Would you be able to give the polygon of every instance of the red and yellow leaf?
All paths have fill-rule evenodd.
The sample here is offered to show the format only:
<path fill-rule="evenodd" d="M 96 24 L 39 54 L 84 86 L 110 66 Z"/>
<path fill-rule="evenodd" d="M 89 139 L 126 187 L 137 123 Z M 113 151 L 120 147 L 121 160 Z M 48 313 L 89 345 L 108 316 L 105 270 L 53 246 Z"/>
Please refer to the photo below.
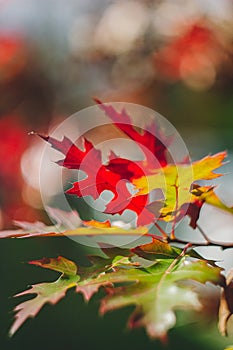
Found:
<path fill-rule="evenodd" d="M 134 195 L 137 196 L 148 194 L 155 189 L 161 188 L 164 193 L 165 200 L 164 202 L 164 206 L 160 211 L 161 217 L 167 221 L 173 221 L 175 216 L 179 216 L 186 205 L 193 204 L 188 214 L 196 216 L 196 218 L 192 224 L 193 228 L 195 226 L 195 222 L 198 216 L 196 211 L 194 212 L 195 209 L 201 208 L 201 203 L 197 202 L 209 202 L 209 204 L 215 205 L 225 210 L 225 209 L 216 195 L 213 195 L 212 200 L 210 195 L 206 195 L 211 187 L 200 187 L 202 195 L 198 195 L 198 191 L 192 191 L 195 181 L 204 180 L 211 180 L 222 175 L 212 172 L 224 164 L 223 163 L 227 153 L 223 152 L 215 155 L 206 157 L 199 161 L 194 162 L 191 166 L 181 164 L 179 165 L 168 165 L 161 170 L 155 170 L 153 175 L 144 176 L 138 179 L 134 179 L 133 183 L 139 191 Z"/>

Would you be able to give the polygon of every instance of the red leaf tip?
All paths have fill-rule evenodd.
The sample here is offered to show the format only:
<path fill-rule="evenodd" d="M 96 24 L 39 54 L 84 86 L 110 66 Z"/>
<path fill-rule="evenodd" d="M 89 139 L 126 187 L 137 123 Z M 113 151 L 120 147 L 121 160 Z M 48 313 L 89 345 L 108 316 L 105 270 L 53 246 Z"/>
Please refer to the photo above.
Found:
<path fill-rule="evenodd" d="M 49 140 L 49 136 L 41 135 L 43 134 L 36 133 L 36 135 L 43 139 L 43 140 L 48 141 Z"/>
<path fill-rule="evenodd" d="M 102 103 L 102 101 L 96 97 L 93 97 L 93 99 L 96 103 L 101 105 Z"/>
<path fill-rule="evenodd" d="M 50 258 L 42 258 L 44 259 L 36 260 L 32 260 L 28 262 L 28 264 L 33 265 L 40 265 L 49 264 L 51 260 Z"/>
<path fill-rule="evenodd" d="M 28 132 L 28 134 L 29 136 L 34 135 L 38 136 L 44 140 L 47 141 L 49 140 L 49 136 L 46 136 L 38 133 L 34 131 L 32 131 Z"/>

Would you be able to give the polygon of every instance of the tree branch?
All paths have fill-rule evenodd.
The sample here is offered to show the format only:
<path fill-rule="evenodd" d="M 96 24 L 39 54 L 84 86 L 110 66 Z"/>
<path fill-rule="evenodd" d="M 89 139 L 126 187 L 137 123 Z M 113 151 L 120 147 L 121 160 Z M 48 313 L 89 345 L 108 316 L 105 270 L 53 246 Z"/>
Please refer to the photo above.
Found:
<path fill-rule="evenodd" d="M 195 247 L 202 246 L 206 247 L 209 246 L 214 246 L 222 248 L 223 250 L 229 248 L 233 248 L 233 243 L 231 242 L 221 242 L 213 241 L 208 238 L 208 241 L 204 242 L 197 243 L 193 242 L 189 242 L 190 243 Z M 187 244 L 188 242 L 186 241 L 182 239 L 180 239 L 176 237 L 173 239 L 169 237 L 167 239 L 167 243 L 176 243 Z"/>

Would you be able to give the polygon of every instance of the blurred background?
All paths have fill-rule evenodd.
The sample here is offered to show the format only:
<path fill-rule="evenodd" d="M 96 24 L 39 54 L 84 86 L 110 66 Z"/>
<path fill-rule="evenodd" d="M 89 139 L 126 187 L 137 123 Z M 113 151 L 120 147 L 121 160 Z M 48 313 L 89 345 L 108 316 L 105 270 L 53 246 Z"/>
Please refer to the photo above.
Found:
<path fill-rule="evenodd" d="M 0 134 L 1 138 L 0 155 L 0 229 L 11 227 L 13 219 L 29 221 L 46 219 L 39 192 L 38 170 L 39 166 L 38 157 L 43 146 L 42 142 L 26 134 L 32 130 L 45 133 L 73 113 L 93 104 L 93 95 L 103 101 L 126 101 L 147 106 L 163 115 L 174 125 L 184 139 L 193 159 L 215 152 L 228 150 L 229 160 L 233 160 L 233 60 L 233 4 L 231 0 L 162 0 L 118 0 L 114 1 L 100 0 L 50 0 L 44 1 L 22 0 L 0 0 Z M 3 344 L 1 349 L 63 349 L 68 343 L 70 349 L 86 348 L 115 349 L 143 348 L 152 349 L 160 344 L 148 341 L 143 330 L 130 333 L 123 329 L 129 310 L 117 312 L 102 319 L 97 317 L 97 304 L 95 300 L 88 306 L 84 305 L 80 296 L 71 295 L 54 308 L 47 306 L 35 321 L 29 323 L 10 341 L 6 339 L 6 332 L 13 316 L 6 314 L 14 303 L 8 297 L 25 288 L 28 283 L 34 283 L 49 278 L 49 272 L 41 272 L 18 262 L 60 254 L 80 262 L 84 261 L 84 253 L 77 244 L 65 238 L 28 241 L 0 241 L 1 265 L 4 289 L 0 304 L 2 322 L 1 333 Z M 210 321 L 204 333 L 199 330 L 190 332 L 192 326 L 178 328 L 172 331 L 169 349 L 178 349 L 183 342 L 191 349 L 223 349 L 228 340 L 220 340 Z M 221 193 L 227 204 L 233 205 L 232 167 L 229 163 L 225 171 L 231 173 L 221 183 Z M 221 229 L 225 224 L 221 221 L 216 227 Z M 229 235 L 232 220 L 226 229 Z"/>

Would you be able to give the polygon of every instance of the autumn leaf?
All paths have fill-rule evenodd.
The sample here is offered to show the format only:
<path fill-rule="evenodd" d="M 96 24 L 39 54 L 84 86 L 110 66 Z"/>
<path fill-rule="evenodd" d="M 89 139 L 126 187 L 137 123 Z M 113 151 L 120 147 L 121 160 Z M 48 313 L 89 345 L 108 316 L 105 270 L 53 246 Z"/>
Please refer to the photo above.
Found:
<path fill-rule="evenodd" d="M 109 221 L 98 221 L 94 220 L 86 221 L 81 221 L 75 211 L 75 214 L 79 221 L 76 226 L 72 224 L 74 210 L 73 212 L 66 212 L 59 209 L 51 208 L 54 211 L 58 211 L 63 217 L 53 217 L 54 220 L 60 222 L 55 225 L 48 226 L 41 222 L 28 222 L 14 221 L 14 224 L 21 229 L 16 229 L 0 231 L 0 238 L 21 238 L 44 237 L 57 237 L 65 235 L 66 236 L 83 236 L 112 235 L 139 236 L 148 234 L 149 230 L 145 223 L 150 224 L 154 217 L 154 214 L 147 209 L 147 207 L 143 207 L 143 202 L 139 201 L 140 207 L 134 210 L 139 213 L 138 223 L 142 223 L 143 224 L 135 228 L 128 228 L 120 227 Z M 141 198 L 142 196 L 134 198 Z"/>
<path fill-rule="evenodd" d="M 50 137 L 40 136 L 65 155 L 64 159 L 57 163 L 71 169 L 83 170 L 86 174 L 86 178 L 74 183 L 67 193 L 80 197 L 91 196 L 96 199 L 106 190 L 113 192 L 113 197 L 104 210 L 105 214 L 122 214 L 126 210 L 133 210 L 137 215 L 136 224 L 140 226 L 153 224 L 156 220 L 169 221 L 179 221 L 186 215 L 190 216 L 190 226 L 196 228 L 201 208 L 204 203 L 210 204 L 231 212 L 233 208 L 227 208 L 208 186 L 199 186 L 195 183 L 200 180 L 211 180 L 222 175 L 213 172 L 222 165 L 226 155 L 226 151 L 215 155 L 206 157 L 191 164 L 167 164 L 167 149 L 155 135 L 156 126 L 153 122 L 147 131 L 141 131 L 133 127 L 131 119 L 126 110 L 116 111 L 113 106 L 102 103 L 96 100 L 100 107 L 118 128 L 138 144 L 143 150 L 147 149 L 149 153 L 145 152 L 145 161 L 133 161 L 116 156 L 112 151 L 106 164 L 102 164 L 101 152 L 95 148 L 90 141 L 83 139 L 83 151 L 65 137 L 60 141 Z M 157 200 L 151 201 L 149 194 L 156 189 L 161 189 L 164 195 L 164 200 Z M 151 154 L 159 160 L 160 168 L 150 158 Z M 136 193 L 129 190 L 130 183 L 134 185 Z M 165 144 L 171 142 L 167 140 Z"/>
<path fill-rule="evenodd" d="M 116 188 L 117 195 L 107 204 L 104 213 L 111 214 L 122 214 L 126 210 L 130 210 L 134 211 L 137 215 L 137 226 L 147 225 L 154 222 L 156 218 L 156 214 L 149 210 L 149 195 L 135 196 L 128 190 L 128 187 L 126 186 L 134 180 L 132 179 L 139 178 L 146 173 L 145 165 L 140 162 L 133 162 L 130 160 L 118 158 L 116 159 L 111 159 L 106 166 L 106 168 L 120 175 L 123 178 L 117 183 Z"/>
<path fill-rule="evenodd" d="M 232 316 L 233 312 L 233 270 L 231 270 L 228 275 L 226 281 L 226 285 L 222 289 L 220 302 L 219 313 L 219 321 L 218 326 L 220 333 L 224 336 L 228 335 L 229 331 L 228 326 L 229 321 Z M 232 334 L 232 329 L 231 332 Z"/>
<path fill-rule="evenodd" d="M 15 320 L 9 332 L 10 336 L 14 334 L 28 318 L 36 316 L 41 309 L 46 303 L 55 304 L 65 296 L 67 290 L 76 286 L 76 291 L 82 293 L 87 301 L 92 295 L 97 292 L 101 285 L 110 285 L 107 277 L 101 281 L 97 280 L 99 275 L 112 268 L 112 266 L 121 266 L 120 260 L 116 261 L 115 253 L 119 253 L 119 249 L 112 249 L 112 258 L 104 258 L 92 256 L 90 259 L 93 264 L 92 266 L 78 269 L 77 265 L 73 262 L 65 258 L 60 256 L 57 258 L 45 258 L 41 260 L 29 261 L 30 264 L 60 272 L 61 276 L 55 282 L 49 283 L 42 283 L 34 285 L 29 289 L 14 296 L 18 297 L 26 295 L 36 294 L 37 296 L 20 304 L 15 307 Z M 122 249 L 120 251 L 121 254 L 131 255 L 130 251 Z M 132 265 L 131 261 L 123 260 L 124 265 L 128 264 Z M 80 279 L 80 285 L 78 282 Z"/>
<path fill-rule="evenodd" d="M 110 228 L 111 226 L 111 222 L 108 220 L 102 221 L 102 222 L 94 220 L 89 220 L 91 221 L 83 221 L 83 224 L 88 227 L 104 228 Z"/>
<path fill-rule="evenodd" d="M 181 188 L 180 193 L 182 194 L 178 197 L 181 197 L 180 201 L 183 202 L 182 197 L 189 191 L 191 186 L 194 181 L 203 180 L 209 180 L 221 176 L 221 174 L 214 173 L 213 170 L 217 169 L 223 165 L 222 161 L 225 159 L 227 153 L 223 152 L 217 154 L 213 156 L 209 156 L 202 159 L 193 163 L 192 162 L 192 166 L 184 164 L 168 165 L 161 170 L 154 170 L 152 175 L 146 177 L 142 177 L 133 181 L 134 185 L 140 190 L 136 195 L 146 194 L 150 193 L 153 189 L 162 188 L 165 192 L 167 187 L 168 194 L 170 194 L 171 188 L 174 188 L 173 192 L 175 193 L 175 187 Z M 170 196 L 173 198 L 174 196 Z"/>
<path fill-rule="evenodd" d="M 72 236 L 72 235 L 76 236 L 99 235 L 134 235 L 139 236 L 148 233 L 148 228 L 143 226 L 140 227 L 140 226 L 134 229 L 126 229 L 118 227 L 113 225 L 114 226 L 104 228 L 91 226 L 92 227 L 80 227 L 76 229 L 72 230 L 68 230 L 63 233 L 68 236 Z"/>
<path fill-rule="evenodd" d="M 164 337 L 168 329 L 175 325 L 175 315 L 174 310 L 191 308 L 196 310 L 200 309 L 201 305 L 197 294 L 188 283 L 182 284 L 182 281 L 197 281 L 201 283 L 210 282 L 217 284 L 222 282 L 221 269 L 199 260 L 189 261 L 189 253 L 181 250 L 169 249 L 167 245 L 154 240 L 149 253 L 154 249 L 157 258 L 149 267 L 143 262 L 137 261 L 137 256 L 142 256 L 141 252 L 146 250 L 145 245 L 133 250 L 118 248 L 104 248 L 105 257 L 99 256 L 89 256 L 91 265 L 87 267 L 78 267 L 74 262 L 62 257 L 30 261 L 31 264 L 63 273 L 57 281 L 50 283 L 42 283 L 35 285 L 30 289 L 17 295 L 37 294 L 35 297 L 16 306 L 15 311 L 15 320 L 9 334 L 14 334 L 27 318 L 36 316 L 45 303 L 55 304 L 64 297 L 68 289 L 75 287 L 76 292 L 82 293 L 86 302 L 102 287 L 106 290 L 107 296 L 102 299 L 100 309 L 101 313 L 114 309 L 133 304 L 137 306 L 135 311 L 130 318 L 129 327 L 144 326 L 151 337 Z M 124 285 L 119 287 L 119 283 Z"/>
<path fill-rule="evenodd" d="M 15 225 L 21 229 L 15 230 L 8 230 L 0 231 L 0 238 L 27 238 L 31 237 L 40 236 L 55 235 L 61 233 L 55 226 L 48 226 L 41 222 L 36 222 L 30 223 L 32 222 L 26 222 L 14 221 Z"/>
<path fill-rule="evenodd" d="M 184 310 L 188 309 L 201 310 L 201 304 L 196 293 L 191 286 L 180 283 L 188 280 L 203 283 L 208 282 L 217 283 L 221 280 L 219 268 L 213 267 L 202 261 L 198 261 L 192 262 L 185 259 L 181 259 L 177 261 L 173 259 L 161 259 L 148 268 L 140 269 L 133 268 L 124 272 L 122 269 L 108 274 L 109 280 L 114 283 L 128 283 L 128 285 L 120 287 L 108 287 L 108 296 L 101 301 L 101 313 L 116 309 L 130 305 L 136 305 L 136 309 L 129 319 L 129 327 L 132 328 L 141 326 L 145 327 L 150 337 L 155 338 L 165 338 L 167 330 L 175 325 L 176 319 L 174 310 Z"/>
<path fill-rule="evenodd" d="M 36 294 L 36 297 L 26 301 L 16 306 L 14 310 L 16 314 L 15 316 L 15 320 L 9 332 L 10 336 L 12 336 L 28 318 L 35 317 L 41 309 L 46 303 L 55 304 L 61 299 L 65 296 L 67 290 L 75 286 L 80 277 L 76 275 L 77 269 L 76 265 L 71 261 L 62 257 L 58 257 L 57 259 L 45 259 L 38 261 L 31 261 L 30 264 L 38 265 L 42 267 L 48 268 L 62 273 L 61 277 L 53 283 L 42 283 L 34 285 L 29 289 L 16 295 L 16 297 L 27 295 Z"/>
<path fill-rule="evenodd" d="M 215 207 L 219 209 L 227 212 L 231 214 L 233 214 L 233 207 L 229 207 L 221 201 L 214 191 L 216 189 L 212 186 L 206 186 L 202 187 L 197 185 L 195 185 L 191 192 L 194 196 L 191 203 L 186 203 L 182 205 L 177 216 L 176 215 L 176 220 L 177 222 L 185 216 L 183 215 L 188 215 L 190 218 L 190 226 L 195 229 L 197 226 L 197 221 L 198 221 L 201 209 L 204 203 Z"/>
<path fill-rule="evenodd" d="M 44 268 L 45 268 L 60 272 L 65 276 L 68 277 L 73 276 L 77 274 L 77 268 L 76 264 L 67 259 L 63 257 L 59 256 L 58 258 L 45 258 L 41 260 L 30 261 L 29 264 L 40 266 Z"/>
<path fill-rule="evenodd" d="M 197 188 L 197 191 L 193 190 L 192 193 L 201 201 L 205 203 L 213 206 L 222 210 L 231 213 L 229 214 L 233 214 L 233 207 L 229 207 L 221 201 L 214 191 L 214 187 L 209 187 L 205 186 L 207 187 L 201 187 Z"/>
<path fill-rule="evenodd" d="M 147 195 L 135 196 L 134 197 L 131 193 L 126 198 L 124 192 L 119 191 L 118 194 L 117 198 L 112 200 L 109 204 L 108 203 L 104 212 L 108 214 L 122 214 L 126 209 L 134 211 L 137 215 L 137 219 L 136 221 L 138 226 L 150 225 L 152 223 L 156 220 L 156 214 L 149 210 L 149 200 Z"/>
<path fill-rule="evenodd" d="M 151 260 L 153 261 L 159 259 L 174 259 L 178 257 L 182 254 L 183 250 L 183 249 L 179 247 L 173 246 L 165 241 L 164 240 L 152 237 L 152 241 L 149 243 L 137 246 L 137 247 L 131 249 L 132 252 L 143 258 L 147 260 Z M 185 255 L 190 257 L 195 258 L 202 260 L 204 260 L 202 256 L 197 253 L 194 249 L 188 249 L 185 253 Z M 209 264 L 214 265 L 214 261 L 208 261 Z"/>
<path fill-rule="evenodd" d="M 68 212 L 57 208 L 53 208 L 47 207 L 46 209 L 50 216 L 54 220 L 55 225 L 50 225 L 48 226 L 43 223 L 38 221 L 36 222 L 14 221 L 14 224 L 21 229 L 15 230 L 10 230 L 0 231 L 0 238 L 27 238 L 39 236 L 58 236 L 62 235 L 66 231 L 71 230 L 81 225 L 81 220 L 78 214 L 75 210 Z"/>
<path fill-rule="evenodd" d="M 214 171 L 224 164 L 223 163 L 227 153 L 223 152 L 215 155 L 206 157 L 189 165 L 182 164 L 172 165 L 168 165 L 161 170 L 154 170 L 154 174 L 142 177 L 138 179 L 134 179 L 133 183 L 139 191 L 134 195 L 136 196 L 145 195 L 158 188 L 162 189 L 165 198 L 164 207 L 160 209 L 161 218 L 168 222 L 173 220 L 176 215 L 176 219 L 182 217 L 181 213 L 184 212 L 184 209 L 188 210 L 188 204 L 193 204 L 188 213 L 191 217 L 192 221 L 191 226 L 194 228 L 199 215 L 198 207 L 200 209 L 203 203 L 205 202 L 225 210 L 231 211 L 232 210 L 224 206 L 209 186 L 203 187 L 195 185 L 195 181 L 206 180 L 211 180 L 222 175 L 214 172 Z"/>
<path fill-rule="evenodd" d="M 118 112 L 110 105 L 102 104 L 99 100 L 95 100 L 116 126 L 136 143 L 137 143 L 144 153 L 145 157 L 144 161 L 133 161 L 116 156 L 113 152 L 110 153 L 108 162 L 102 165 L 101 152 L 95 148 L 91 142 L 83 138 L 83 150 L 79 149 L 75 144 L 65 137 L 60 141 L 48 136 L 38 135 L 48 142 L 56 149 L 65 155 L 65 158 L 57 163 L 70 169 L 76 169 L 84 171 L 87 178 L 74 182 L 71 188 L 67 190 L 67 193 L 80 197 L 91 196 L 96 200 L 104 190 L 108 190 L 113 193 L 113 197 L 110 203 L 106 207 L 105 213 L 115 214 L 120 213 L 128 209 L 136 212 L 138 216 L 138 225 L 145 225 L 153 223 L 156 217 L 147 207 L 143 212 L 143 209 L 149 204 L 147 194 L 140 198 L 134 197 L 129 190 L 127 185 L 131 183 L 133 179 L 141 177 L 149 172 L 151 168 L 156 168 L 167 165 L 167 147 L 171 139 L 163 141 L 164 137 L 153 122 L 148 126 L 147 130 L 137 130 L 132 126 L 132 122 L 130 117 L 125 110 Z"/>
<path fill-rule="evenodd" d="M 139 256 L 149 260 L 164 259 L 174 259 L 178 257 L 181 254 L 182 250 L 181 248 L 173 247 L 169 244 L 160 240 L 153 238 L 151 243 L 150 241 L 150 243 L 138 246 L 130 250 Z"/>
<path fill-rule="evenodd" d="M 141 177 L 144 173 L 143 168 L 136 163 L 126 159 L 116 158 L 113 152 L 109 155 L 109 162 L 105 166 L 102 162 L 101 152 L 95 148 L 90 141 L 84 139 L 84 150 L 81 150 L 73 143 L 69 139 L 65 137 L 60 141 L 48 136 L 38 135 L 53 146 L 52 147 L 64 154 L 65 158 L 57 162 L 60 165 L 72 169 L 76 169 L 84 171 L 87 177 L 79 181 L 74 182 L 71 188 L 66 191 L 67 194 L 75 195 L 79 197 L 91 196 L 95 199 L 97 199 L 103 191 L 108 190 L 113 193 L 113 198 L 109 204 L 106 207 L 105 213 L 109 213 L 113 214 L 120 213 L 128 209 L 134 210 L 137 214 L 140 214 L 144 208 L 149 197 L 146 195 L 140 198 L 133 197 L 127 186 L 133 177 Z M 154 215 L 148 211 L 146 217 L 145 215 L 141 216 L 138 225 L 145 225 L 154 221 Z M 119 211 L 119 205 L 123 209 Z"/>
<path fill-rule="evenodd" d="M 137 266 L 138 264 L 131 261 L 130 258 L 132 254 L 129 249 L 124 249 L 112 247 L 113 248 L 101 249 L 106 253 L 106 258 L 98 256 L 90 256 L 88 257 L 91 263 L 91 267 L 80 267 L 80 280 L 76 287 L 76 292 L 81 293 L 86 301 L 89 301 L 93 295 L 93 294 L 97 293 L 100 287 L 109 287 L 113 285 L 108 277 L 110 271 L 114 271 L 118 268 L 122 268 L 125 269 L 125 267 Z"/>
<path fill-rule="evenodd" d="M 145 158 L 148 167 L 153 167 L 153 165 L 157 167 L 157 165 L 155 162 L 155 158 L 159 162 L 161 167 L 165 166 L 167 163 L 167 149 L 172 139 L 166 139 L 165 141 L 165 136 L 161 132 L 156 125 L 155 122 L 151 122 L 151 124 L 144 130 L 138 130 L 132 125 L 132 121 L 130 117 L 125 109 L 122 109 L 119 113 L 111 104 L 102 103 L 99 99 L 95 98 L 94 100 L 116 126 L 122 131 L 130 138 L 135 141 L 142 150 L 145 156 Z"/>
<path fill-rule="evenodd" d="M 69 194 L 73 194 L 79 197 L 91 196 L 96 200 L 104 190 L 110 190 L 116 195 L 115 189 L 116 185 L 120 179 L 120 176 L 111 172 L 102 164 L 102 160 L 101 151 L 97 150 L 90 141 L 83 138 L 83 146 L 84 150 L 80 150 L 72 141 L 65 137 L 60 141 L 54 138 L 48 136 L 38 135 L 43 139 L 51 144 L 53 148 L 61 152 L 65 157 L 64 159 L 57 162 L 60 165 L 65 167 L 69 169 L 76 169 L 84 171 L 86 173 L 86 177 L 84 179 L 74 183 L 72 187 L 66 192 Z"/>

